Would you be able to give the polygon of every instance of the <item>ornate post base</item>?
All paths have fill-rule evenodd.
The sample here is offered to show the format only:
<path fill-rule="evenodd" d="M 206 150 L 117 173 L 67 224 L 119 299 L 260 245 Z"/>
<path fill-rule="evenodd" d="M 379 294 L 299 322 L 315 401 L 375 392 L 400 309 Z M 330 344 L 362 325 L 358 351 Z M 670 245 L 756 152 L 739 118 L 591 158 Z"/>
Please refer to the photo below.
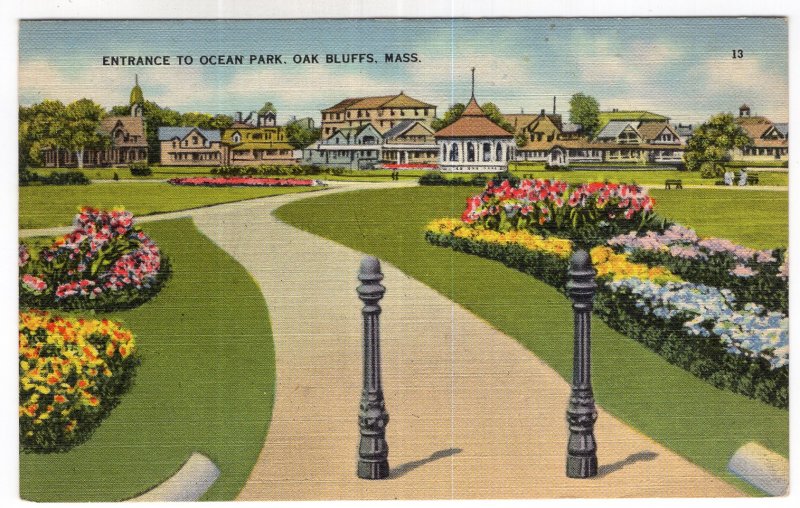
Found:
<path fill-rule="evenodd" d="M 388 453 L 388 446 L 385 436 L 385 429 L 390 417 L 385 409 L 382 393 L 364 394 L 361 409 L 359 420 L 361 436 L 359 446 L 359 456 L 357 468 L 358 477 L 364 479 L 382 479 L 389 476 Z"/>
<path fill-rule="evenodd" d="M 591 389 L 573 387 L 573 389 L 567 414 L 570 435 L 568 445 L 566 471 L 567 476 L 571 478 L 589 478 L 597 475 L 598 466 L 596 454 L 597 447 L 593 431 L 593 426 L 598 416 L 594 404 Z"/>

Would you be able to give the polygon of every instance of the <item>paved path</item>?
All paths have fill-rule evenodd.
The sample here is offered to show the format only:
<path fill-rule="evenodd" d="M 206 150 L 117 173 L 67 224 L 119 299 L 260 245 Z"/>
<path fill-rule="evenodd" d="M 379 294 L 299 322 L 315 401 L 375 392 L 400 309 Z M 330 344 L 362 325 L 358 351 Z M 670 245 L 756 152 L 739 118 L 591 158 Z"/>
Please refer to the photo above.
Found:
<path fill-rule="evenodd" d="M 361 305 L 355 292 L 360 253 L 281 223 L 270 213 L 284 203 L 311 197 L 296 193 L 184 212 L 193 217 L 200 230 L 237 259 L 258 282 L 269 308 L 276 351 L 277 384 L 271 425 L 259 459 L 238 499 L 247 500 L 417 499 L 484 498 L 718 496 L 741 496 L 736 489 L 678 456 L 599 409 L 596 434 L 599 445 L 600 477 L 588 480 L 571 480 L 564 476 L 567 429 L 564 415 L 570 387 L 558 374 L 515 341 L 446 298 L 384 262 L 386 296 L 383 301 L 382 328 L 383 381 L 390 420 L 387 432 L 392 478 L 382 481 L 359 480 L 355 473 L 358 436 L 357 416 L 361 385 Z M 398 182 L 375 184 L 340 184 L 325 192 L 404 185 Z"/>

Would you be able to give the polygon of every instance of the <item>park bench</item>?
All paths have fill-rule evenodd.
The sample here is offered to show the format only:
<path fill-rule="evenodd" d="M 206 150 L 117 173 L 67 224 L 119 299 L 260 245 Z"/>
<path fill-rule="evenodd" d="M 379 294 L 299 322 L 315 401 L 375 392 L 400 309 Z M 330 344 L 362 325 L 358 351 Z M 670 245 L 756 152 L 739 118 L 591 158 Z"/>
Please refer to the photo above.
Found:
<path fill-rule="evenodd" d="M 669 179 L 665 180 L 665 190 L 669 190 L 670 189 L 674 186 L 675 189 L 682 189 L 682 180 L 678 179 Z"/>
<path fill-rule="evenodd" d="M 747 176 L 747 184 L 750 185 L 758 185 L 759 181 L 759 175 L 756 173 L 752 173 Z"/>

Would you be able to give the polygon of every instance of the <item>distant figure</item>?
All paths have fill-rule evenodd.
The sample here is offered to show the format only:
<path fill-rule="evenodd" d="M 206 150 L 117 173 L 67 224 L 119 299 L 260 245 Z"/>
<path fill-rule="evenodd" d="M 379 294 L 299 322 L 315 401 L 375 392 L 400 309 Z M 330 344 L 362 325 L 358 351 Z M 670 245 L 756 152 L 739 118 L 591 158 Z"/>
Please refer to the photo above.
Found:
<path fill-rule="evenodd" d="M 728 186 L 732 186 L 733 184 L 734 176 L 733 172 L 729 170 L 725 172 L 723 177 L 724 185 Z"/>
<path fill-rule="evenodd" d="M 747 172 L 743 169 L 740 174 L 739 179 L 739 186 L 746 186 L 747 184 Z"/>

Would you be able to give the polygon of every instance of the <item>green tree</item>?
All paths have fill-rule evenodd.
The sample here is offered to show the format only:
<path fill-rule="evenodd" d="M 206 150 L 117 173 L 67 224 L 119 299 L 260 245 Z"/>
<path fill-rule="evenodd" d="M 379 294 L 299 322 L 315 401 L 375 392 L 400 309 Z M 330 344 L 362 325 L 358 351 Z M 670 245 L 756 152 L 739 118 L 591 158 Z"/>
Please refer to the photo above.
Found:
<path fill-rule="evenodd" d="M 317 128 L 306 128 L 302 123 L 295 121 L 286 124 L 285 130 L 288 142 L 296 149 L 305 148 L 321 138 L 321 129 Z"/>
<path fill-rule="evenodd" d="M 42 163 L 41 154 L 42 150 L 51 148 L 57 149 L 65 146 L 63 127 L 65 107 L 63 103 L 56 100 L 45 100 L 29 107 L 20 106 L 19 111 L 19 151 L 18 155 L 20 167 L 25 167 L 31 165 L 38 165 Z"/>
<path fill-rule="evenodd" d="M 526 136 L 524 131 L 521 131 L 516 134 L 514 139 L 515 143 L 518 148 L 522 148 L 526 146 L 528 142 L 528 137 Z"/>
<path fill-rule="evenodd" d="M 111 139 L 105 134 L 99 131 L 100 122 L 106 112 L 103 107 L 84 97 L 67 105 L 64 110 L 63 120 L 63 137 L 64 147 L 75 153 L 79 169 L 83 167 L 83 157 L 86 149 L 94 148 L 98 149 L 108 147 Z"/>
<path fill-rule="evenodd" d="M 504 117 L 497 106 L 491 102 L 485 102 L 481 107 L 485 115 L 493 122 L 502 128 L 510 133 L 514 133 L 514 128 Z"/>
<path fill-rule="evenodd" d="M 581 126 L 584 133 L 592 139 L 597 134 L 597 130 L 599 126 L 599 104 L 595 98 L 581 93 L 575 93 L 570 100 L 570 114 L 569 118 L 570 122 Z"/>
<path fill-rule="evenodd" d="M 463 103 L 456 103 L 447 110 L 442 118 L 436 118 L 431 122 L 431 126 L 434 131 L 438 131 L 446 127 L 456 121 L 462 114 L 466 107 Z"/>
<path fill-rule="evenodd" d="M 684 158 L 688 170 L 700 170 L 703 178 L 712 178 L 722 176 L 724 169 L 723 163 L 730 160 L 730 151 L 735 148 L 742 148 L 752 141 L 741 127 L 737 125 L 732 114 L 728 113 L 722 113 L 711 117 L 708 121 L 698 127 L 688 140 Z"/>
<path fill-rule="evenodd" d="M 263 115 L 267 113 L 268 112 L 272 112 L 272 113 L 277 115 L 277 110 L 273 104 L 272 102 L 266 102 L 258 112 L 259 115 Z"/>

